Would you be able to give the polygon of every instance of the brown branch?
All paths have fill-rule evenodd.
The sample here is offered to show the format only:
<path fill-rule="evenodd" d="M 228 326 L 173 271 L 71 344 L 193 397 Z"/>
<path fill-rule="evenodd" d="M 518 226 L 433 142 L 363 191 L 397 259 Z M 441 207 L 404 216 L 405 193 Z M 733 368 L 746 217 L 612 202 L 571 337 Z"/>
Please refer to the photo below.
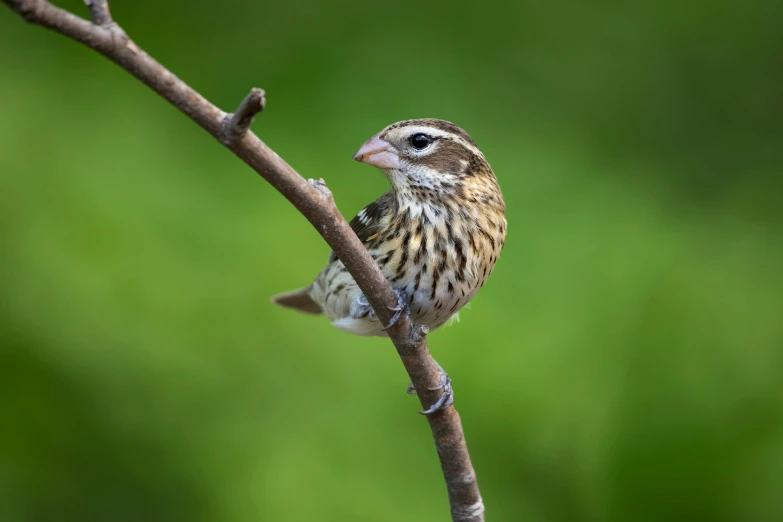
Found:
<path fill-rule="evenodd" d="M 113 23 L 108 4 L 108 0 L 85 0 L 85 3 L 89 10 L 92 22 L 97 25 L 105 26 Z"/>
<path fill-rule="evenodd" d="M 266 104 L 265 91 L 259 88 L 252 88 L 250 92 L 244 99 L 235 113 L 230 118 L 226 120 L 226 130 L 227 134 L 226 139 L 232 140 L 248 131 L 249 127 L 251 126 L 256 115 L 264 109 Z"/>
<path fill-rule="evenodd" d="M 253 89 L 234 114 L 226 114 L 140 49 L 111 18 L 107 0 L 85 0 L 92 17 L 90 22 L 55 6 L 45 0 L 1 0 L 29 22 L 48 28 L 82 43 L 107 57 L 151 88 L 207 131 L 265 179 L 297 208 L 318 231 L 344 264 L 370 302 L 380 320 L 386 324 L 390 321 L 397 298 L 381 271 L 340 213 L 323 181 L 307 181 L 248 129 L 255 115 L 262 110 L 265 102 L 263 90 Z M 434 437 L 448 491 L 453 521 L 478 522 L 484 520 L 484 509 L 469 456 L 459 416 L 451 406 L 427 416 Z M 425 409 L 436 402 L 442 393 L 437 387 L 439 380 L 438 367 L 428 350 L 425 338 L 428 329 L 405 320 L 390 328 L 388 332 Z"/>

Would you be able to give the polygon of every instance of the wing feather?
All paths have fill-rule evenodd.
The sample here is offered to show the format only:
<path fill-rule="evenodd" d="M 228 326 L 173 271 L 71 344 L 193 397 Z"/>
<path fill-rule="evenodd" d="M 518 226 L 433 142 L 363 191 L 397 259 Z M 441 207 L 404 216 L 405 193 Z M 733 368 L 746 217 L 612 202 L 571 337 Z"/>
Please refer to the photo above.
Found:
<path fill-rule="evenodd" d="M 360 239 L 364 243 L 371 241 L 378 232 L 385 216 L 392 210 L 394 199 L 391 192 L 388 192 L 368 205 L 357 214 L 350 222 L 350 226 Z"/>

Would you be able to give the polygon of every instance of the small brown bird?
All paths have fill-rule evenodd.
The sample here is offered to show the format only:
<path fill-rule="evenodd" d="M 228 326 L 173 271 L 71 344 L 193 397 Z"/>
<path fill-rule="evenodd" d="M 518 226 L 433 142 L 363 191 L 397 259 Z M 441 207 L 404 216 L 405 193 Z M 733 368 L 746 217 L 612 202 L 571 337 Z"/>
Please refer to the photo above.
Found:
<path fill-rule="evenodd" d="M 390 181 L 393 189 L 360 211 L 350 224 L 397 293 L 399 302 L 391 324 L 406 316 L 432 330 L 441 326 L 473 298 L 489 277 L 503 247 L 506 233 L 505 204 L 495 175 L 481 152 L 467 133 L 455 124 L 436 119 L 415 119 L 392 124 L 370 139 L 358 150 L 353 159 L 380 168 Z M 272 297 L 273 303 L 311 313 L 325 313 L 335 327 L 354 334 L 383 336 L 387 335 L 364 295 L 339 259 L 332 252 L 326 267 L 309 287 Z M 444 385 L 449 386 L 444 373 Z"/>
<path fill-rule="evenodd" d="M 482 154 L 467 133 L 452 123 L 435 119 L 417 119 L 392 124 L 366 142 L 353 157 L 357 160 L 383 169 L 393 188 L 361 211 L 350 223 L 401 299 L 395 320 L 405 314 L 406 304 L 413 320 L 434 329 L 442 325 L 475 295 L 488 278 L 504 244 L 506 230 L 505 205 L 496 177 Z M 332 252 L 327 266 L 309 287 L 272 297 L 273 303 L 311 313 L 325 313 L 337 328 L 358 335 L 387 335 L 366 299 L 340 260 Z"/>

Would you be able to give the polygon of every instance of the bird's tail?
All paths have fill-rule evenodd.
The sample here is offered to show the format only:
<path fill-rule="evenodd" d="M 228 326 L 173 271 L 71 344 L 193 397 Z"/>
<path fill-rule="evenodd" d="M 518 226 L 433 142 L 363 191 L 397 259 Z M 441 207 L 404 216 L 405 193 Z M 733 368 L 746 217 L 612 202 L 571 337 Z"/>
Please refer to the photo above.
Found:
<path fill-rule="evenodd" d="M 311 287 L 304 288 L 276 295 L 271 298 L 271 302 L 283 307 L 295 309 L 299 311 L 311 314 L 321 314 L 322 310 L 320 306 L 311 299 L 310 294 Z"/>

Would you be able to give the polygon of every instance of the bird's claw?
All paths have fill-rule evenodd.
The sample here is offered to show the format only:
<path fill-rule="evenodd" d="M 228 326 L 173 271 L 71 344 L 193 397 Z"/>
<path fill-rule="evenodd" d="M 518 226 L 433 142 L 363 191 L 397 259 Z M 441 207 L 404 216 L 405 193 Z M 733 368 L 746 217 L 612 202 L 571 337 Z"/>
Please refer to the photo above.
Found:
<path fill-rule="evenodd" d="M 351 304 L 349 313 L 352 318 L 357 319 L 367 316 L 370 321 L 377 321 L 377 317 L 369 302 L 364 294 L 358 294 L 353 300 Z"/>
<path fill-rule="evenodd" d="M 395 311 L 395 313 L 390 320 L 389 324 L 382 329 L 386 330 L 396 324 L 401 320 L 404 321 L 410 316 L 410 309 L 408 303 L 408 296 L 403 290 L 395 289 L 394 291 L 397 297 L 397 304 L 395 307 L 391 307 L 390 310 Z"/>
<path fill-rule="evenodd" d="M 359 294 L 354 299 L 350 307 L 350 316 L 357 319 L 367 316 L 369 320 L 374 322 L 378 320 L 377 315 L 364 294 Z M 389 308 L 395 312 L 388 325 L 382 329 L 385 330 L 403 320 L 407 319 L 410 313 L 407 301 L 407 294 L 401 290 L 394 290 L 398 300 L 397 306 Z"/>
<path fill-rule="evenodd" d="M 454 400 L 454 394 L 452 386 L 452 382 L 447 373 L 438 365 L 439 376 L 440 376 L 438 385 L 428 388 L 431 391 L 435 391 L 443 389 L 443 392 L 437 401 L 429 408 L 423 411 L 419 411 L 419 414 L 428 415 L 447 408 L 453 404 Z M 409 394 L 414 395 L 417 393 L 412 383 L 410 383 L 406 391 Z"/>

